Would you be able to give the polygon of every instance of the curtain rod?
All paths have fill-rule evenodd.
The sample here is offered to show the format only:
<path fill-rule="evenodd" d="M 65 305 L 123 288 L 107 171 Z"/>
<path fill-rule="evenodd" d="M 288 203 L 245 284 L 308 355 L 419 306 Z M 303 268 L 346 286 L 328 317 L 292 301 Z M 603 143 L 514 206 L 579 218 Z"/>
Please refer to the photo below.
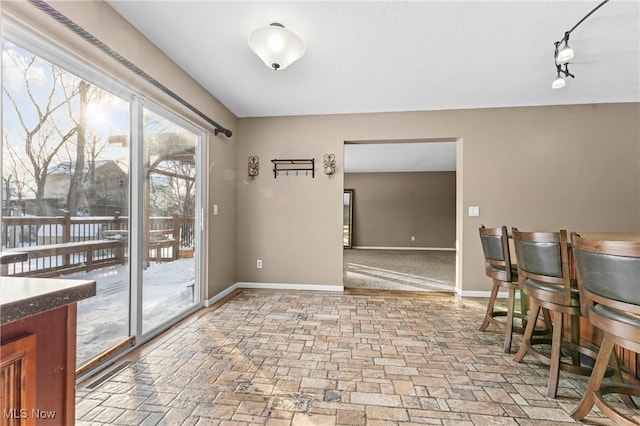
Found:
<path fill-rule="evenodd" d="M 215 127 L 214 134 L 221 133 L 228 137 L 232 137 L 232 131 L 222 126 L 206 115 L 177 94 L 168 88 L 131 62 L 102 42 L 93 35 L 59 12 L 43 0 L 28 0 L 28 2 L 44 12 L 69 29 L 99 49 L 134 73 L 141 77 L 186 107 L 208 123 Z"/>

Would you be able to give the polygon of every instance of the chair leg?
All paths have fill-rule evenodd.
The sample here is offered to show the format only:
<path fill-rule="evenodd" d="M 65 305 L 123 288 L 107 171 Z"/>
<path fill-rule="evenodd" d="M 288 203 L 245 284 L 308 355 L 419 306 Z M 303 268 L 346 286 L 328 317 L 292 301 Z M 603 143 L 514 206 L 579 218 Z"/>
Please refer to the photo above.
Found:
<path fill-rule="evenodd" d="M 499 288 L 499 284 L 494 280 L 494 281 L 489 301 L 488 302 L 487 308 L 484 320 L 482 324 L 479 329 L 479 331 L 484 331 L 492 320 L 493 316 L 494 305 L 496 300 Z"/>
<path fill-rule="evenodd" d="M 609 362 L 609 366 L 613 373 L 611 377 L 611 382 L 618 384 L 625 384 L 620 371 L 620 370 L 617 356 L 615 350 L 612 350 Z M 637 409 L 638 407 L 635 402 L 630 395 L 621 393 L 619 396 L 620 398 L 627 407 L 631 409 Z"/>
<path fill-rule="evenodd" d="M 599 351 L 599 353 L 586 389 L 583 398 L 579 404 L 570 415 L 574 419 L 579 421 L 585 417 L 591 410 L 594 404 L 594 392 L 598 390 L 601 385 L 612 355 L 614 343 L 605 335 Z"/>
<path fill-rule="evenodd" d="M 570 315 L 570 330 L 571 336 L 570 338 L 572 343 L 579 346 L 580 340 L 580 317 L 576 315 Z M 580 365 L 580 353 L 577 351 L 572 351 L 572 363 L 575 367 Z"/>
<path fill-rule="evenodd" d="M 543 309 L 543 319 L 546 329 L 550 331 L 553 329 L 551 317 L 548 309 L 544 308 Z"/>
<path fill-rule="evenodd" d="M 527 348 L 530 344 L 533 333 L 537 320 L 538 315 L 540 310 L 540 306 L 537 301 L 533 301 L 529 318 L 525 332 L 522 339 L 520 347 L 514 358 L 514 362 L 521 362 L 527 352 Z"/>
<path fill-rule="evenodd" d="M 522 328 L 526 330 L 527 322 L 528 299 L 528 298 L 527 294 L 520 287 L 520 306 L 521 320 Z"/>
<path fill-rule="evenodd" d="M 547 396 L 556 398 L 559 378 L 560 366 L 562 336 L 563 320 L 564 314 L 560 312 L 555 312 L 554 318 L 551 353 L 550 358 L 550 367 L 548 388 L 547 392 Z"/>
<path fill-rule="evenodd" d="M 510 353 L 511 347 L 513 328 L 513 321 L 515 306 L 515 288 L 509 288 L 508 304 L 507 311 L 506 323 L 505 332 L 505 340 L 503 350 L 506 353 Z"/>
<path fill-rule="evenodd" d="M 539 323 L 538 322 L 539 318 L 534 318 L 534 321 L 536 324 L 534 328 L 534 334 L 535 336 L 550 334 L 553 328 L 550 314 L 548 309 L 540 307 L 543 314 L 542 319 L 544 327 L 542 328 L 538 328 Z M 520 288 L 520 307 L 522 328 L 526 329 L 528 322 L 530 319 L 528 314 L 529 306 L 529 298 L 525 291 Z"/>

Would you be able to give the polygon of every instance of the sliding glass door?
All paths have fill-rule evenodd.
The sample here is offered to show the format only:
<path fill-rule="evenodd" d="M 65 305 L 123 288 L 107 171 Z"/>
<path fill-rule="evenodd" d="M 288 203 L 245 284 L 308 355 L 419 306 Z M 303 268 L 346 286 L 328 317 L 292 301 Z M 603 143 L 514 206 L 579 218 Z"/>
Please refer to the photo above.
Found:
<path fill-rule="evenodd" d="M 82 364 L 117 345 L 130 340 L 130 278 L 126 239 L 116 240 L 119 232 L 127 233 L 129 210 L 129 149 L 130 103 L 13 42 L 3 38 L 3 141 L 2 248 L 9 249 L 42 246 L 52 249 L 44 256 L 8 266 L 6 275 L 78 278 L 94 279 L 97 285 L 97 296 L 79 302 L 77 334 L 77 362 Z M 57 256 L 55 248 L 65 249 L 76 245 L 78 251 Z M 110 238 L 114 243 L 103 244 L 104 250 L 92 250 L 99 242 Z M 86 265 L 89 255 L 94 265 Z"/>
<path fill-rule="evenodd" d="M 3 21 L 2 56 L 2 153 L 0 167 L 2 174 L 1 250 L 28 249 L 34 255 L 27 261 L 3 266 L 1 275 L 91 279 L 97 282 L 97 296 L 79 302 L 77 332 L 77 363 L 82 374 L 122 351 L 147 340 L 199 307 L 202 302 L 202 288 L 198 257 L 202 256 L 200 215 L 201 205 L 200 163 L 204 155 L 204 132 L 189 122 L 157 105 L 15 24 Z"/>

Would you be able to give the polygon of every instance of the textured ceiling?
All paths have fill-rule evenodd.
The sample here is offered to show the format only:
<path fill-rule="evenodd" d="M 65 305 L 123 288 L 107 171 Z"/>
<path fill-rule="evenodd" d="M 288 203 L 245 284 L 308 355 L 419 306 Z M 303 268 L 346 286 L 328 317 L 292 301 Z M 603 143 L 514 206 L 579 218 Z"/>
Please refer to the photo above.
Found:
<path fill-rule="evenodd" d="M 600 1 L 319 1 L 259 2 L 236 1 L 108 1 L 111 6 L 145 35 L 235 114 L 244 117 L 450 109 L 640 101 L 640 3 L 636 0 L 611 0 L 571 33 L 571 43 L 577 54 L 570 68 L 576 76 L 563 90 L 552 90 L 550 84 L 554 77 L 553 44 Z M 247 46 L 247 39 L 252 30 L 277 21 L 298 34 L 306 44 L 306 56 L 285 70 L 277 72 L 266 67 Z"/>

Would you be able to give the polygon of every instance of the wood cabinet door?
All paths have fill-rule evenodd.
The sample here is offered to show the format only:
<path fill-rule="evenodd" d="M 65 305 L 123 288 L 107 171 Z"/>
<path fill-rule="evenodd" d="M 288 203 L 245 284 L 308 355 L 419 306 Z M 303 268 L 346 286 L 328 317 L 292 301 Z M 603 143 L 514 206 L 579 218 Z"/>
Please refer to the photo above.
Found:
<path fill-rule="evenodd" d="M 19 338 L 4 342 L 0 346 L 0 407 L 2 411 L 0 415 L 0 426 L 30 426 L 36 424 L 36 417 L 32 414 L 36 408 L 36 337 L 33 333 Z"/>

